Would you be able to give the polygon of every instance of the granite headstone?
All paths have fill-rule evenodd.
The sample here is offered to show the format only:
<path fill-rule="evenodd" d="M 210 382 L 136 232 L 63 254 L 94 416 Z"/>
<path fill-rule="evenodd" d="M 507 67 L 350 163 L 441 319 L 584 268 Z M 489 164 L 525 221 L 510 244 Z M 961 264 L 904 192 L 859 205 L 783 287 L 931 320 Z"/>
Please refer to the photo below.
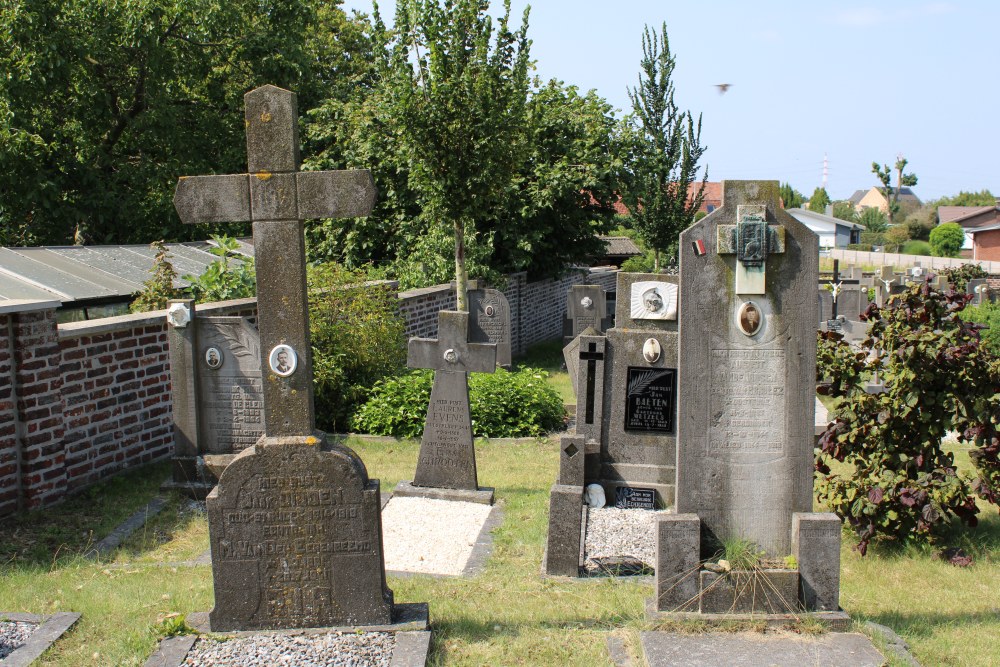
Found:
<path fill-rule="evenodd" d="M 509 303 L 505 295 L 497 289 L 487 289 L 468 290 L 469 313 L 470 312 L 468 340 L 474 343 L 492 343 L 496 345 L 497 353 L 496 365 L 509 370 L 512 364 L 511 353 L 511 320 Z"/>

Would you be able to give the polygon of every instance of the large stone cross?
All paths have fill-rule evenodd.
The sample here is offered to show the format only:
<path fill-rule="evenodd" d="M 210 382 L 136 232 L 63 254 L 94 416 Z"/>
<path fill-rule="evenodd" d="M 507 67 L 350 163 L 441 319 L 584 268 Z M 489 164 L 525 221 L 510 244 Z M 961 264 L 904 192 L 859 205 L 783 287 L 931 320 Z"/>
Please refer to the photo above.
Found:
<path fill-rule="evenodd" d="M 438 339 L 412 338 L 409 342 L 407 363 L 409 367 L 435 369 L 435 375 L 413 485 L 419 487 L 458 489 L 473 491 L 478 489 L 467 380 L 467 372 L 494 372 L 496 368 L 496 344 L 468 343 L 468 313 L 456 311 L 440 311 L 439 316 Z"/>
<path fill-rule="evenodd" d="M 299 172 L 299 153 L 296 94 L 267 84 L 245 95 L 248 174 L 181 177 L 174 196 L 174 205 L 183 223 L 253 222 L 261 356 L 261 367 L 264 371 L 264 433 L 271 437 L 312 435 L 315 426 L 303 227 L 304 219 L 366 216 L 372 210 L 375 194 L 373 178 L 368 170 Z"/>
<path fill-rule="evenodd" d="M 785 253 L 784 227 L 779 225 L 769 225 L 766 221 L 766 205 L 737 205 L 737 225 L 719 225 L 717 229 L 717 246 L 719 254 L 737 254 L 735 277 L 735 293 L 742 295 L 761 295 L 766 293 L 766 263 L 769 255 Z"/>

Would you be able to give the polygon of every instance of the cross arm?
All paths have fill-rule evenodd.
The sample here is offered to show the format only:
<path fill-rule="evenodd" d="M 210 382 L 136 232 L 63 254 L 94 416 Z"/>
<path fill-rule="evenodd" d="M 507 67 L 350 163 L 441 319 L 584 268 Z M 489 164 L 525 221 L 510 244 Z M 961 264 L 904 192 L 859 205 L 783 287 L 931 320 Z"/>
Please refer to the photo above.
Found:
<path fill-rule="evenodd" d="M 186 224 L 251 221 L 250 188 L 248 174 L 229 175 L 201 176 L 180 178 L 175 189 L 174 206 L 182 222 Z"/>
<path fill-rule="evenodd" d="M 296 178 L 298 212 L 300 219 L 355 217 L 367 216 L 373 208 L 376 193 L 373 179 L 370 170 L 330 170 L 332 171 L 298 172 Z"/>

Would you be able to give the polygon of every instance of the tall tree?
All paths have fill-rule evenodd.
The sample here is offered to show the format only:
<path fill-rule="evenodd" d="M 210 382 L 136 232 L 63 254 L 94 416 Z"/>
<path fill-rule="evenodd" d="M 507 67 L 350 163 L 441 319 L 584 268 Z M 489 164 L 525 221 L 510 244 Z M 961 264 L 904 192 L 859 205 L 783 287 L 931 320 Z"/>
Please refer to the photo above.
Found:
<path fill-rule="evenodd" d="M 908 187 L 915 186 L 918 181 L 917 176 L 912 173 L 906 174 L 902 173 L 908 162 L 901 154 L 897 159 L 894 168 L 896 175 L 896 185 L 893 189 L 890 184 L 892 174 L 888 165 L 881 166 L 876 162 L 872 162 L 872 171 L 882 183 L 881 191 L 887 202 L 887 215 L 889 226 L 893 224 L 894 216 L 899 212 L 900 208 L 898 201 L 901 187 Z"/>
<path fill-rule="evenodd" d="M 780 185 L 779 193 L 785 209 L 798 208 L 802 206 L 804 199 L 801 193 L 796 190 L 788 183 L 784 183 Z"/>
<path fill-rule="evenodd" d="M 701 144 L 701 114 L 696 123 L 690 111 L 680 111 L 674 100 L 675 89 L 672 77 L 677 62 L 670 50 L 665 22 L 657 34 L 646 25 L 642 40 L 643 55 L 640 65 L 639 86 L 628 90 L 633 112 L 623 125 L 623 132 L 628 148 L 622 190 L 622 199 L 632 218 L 634 227 L 642 239 L 654 252 L 654 269 L 659 270 L 661 254 L 666 254 L 670 260 L 676 258 L 679 234 L 691 224 L 703 200 L 707 169 L 697 184 L 698 164 L 707 147 Z"/>
<path fill-rule="evenodd" d="M 344 45 L 355 45 L 358 28 L 337 5 L 319 0 L 188 0 L 133 0 L 129 2 L 94 2 L 90 0 L 14 0 L 0 4 L 0 144 L 0 244 L 65 243 L 88 238 L 95 242 L 146 242 L 161 238 L 184 240 L 205 232 L 179 223 L 171 202 L 175 179 L 180 174 L 239 171 L 244 168 L 242 95 L 251 88 L 269 82 L 296 90 L 302 108 L 313 107 L 321 95 L 342 94 L 329 82 L 369 66 L 363 53 L 346 54 Z"/>
<path fill-rule="evenodd" d="M 819 213 L 824 214 L 827 205 L 831 204 L 831 200 L 825 188 L 821 187 L 816 187 L 808 202 L 808 206 L 809 210 Z"/>
<path fill-rule="evenodd" d="M 375 4 L 375 35 L 386 56 L 381 73 L 384 83 L 379 105 L 407 158 L 409 187 L 414 191 L 422 215 L 432 222 L 426 240 L 439 249 L 450 231 L 454 245 L 454 268 L 458 310 L 467 310 L 467 286 L 466 249 L 478 255 L 490 255 L 492 239 L 477 234 L 476 221 L 488 217 L 493 209 L 507 207 L 513 178 L 521 166 L 524 143 L 521 139 L 528 93 L 529 40 L 527 8 L 517 32 L 510 29 L 510 0 L 504 1 L 504 12 L 495 27 L 485 0 L 412 0 L 398 0 L 393 32 L 387 30 Z"/>

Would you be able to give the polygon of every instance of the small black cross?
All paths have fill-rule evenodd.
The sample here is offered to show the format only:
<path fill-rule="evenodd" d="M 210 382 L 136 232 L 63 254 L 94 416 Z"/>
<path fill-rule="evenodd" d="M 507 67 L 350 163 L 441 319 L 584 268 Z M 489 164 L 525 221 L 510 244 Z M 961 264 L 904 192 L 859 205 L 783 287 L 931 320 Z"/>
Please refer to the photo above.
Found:
<path fill-rule="evenodd" d="M 587 369 L 587 388 L 585 414 L 585 424 L 593 424 L 595 386 L 596 360 L 604 360 L 604 354 L 596 351 L 596 343 L 591 342 L 588 346 L 588 351 L 581 351 L 579 355 L 580 360 L 585 360 L 588 362 Z"/>

